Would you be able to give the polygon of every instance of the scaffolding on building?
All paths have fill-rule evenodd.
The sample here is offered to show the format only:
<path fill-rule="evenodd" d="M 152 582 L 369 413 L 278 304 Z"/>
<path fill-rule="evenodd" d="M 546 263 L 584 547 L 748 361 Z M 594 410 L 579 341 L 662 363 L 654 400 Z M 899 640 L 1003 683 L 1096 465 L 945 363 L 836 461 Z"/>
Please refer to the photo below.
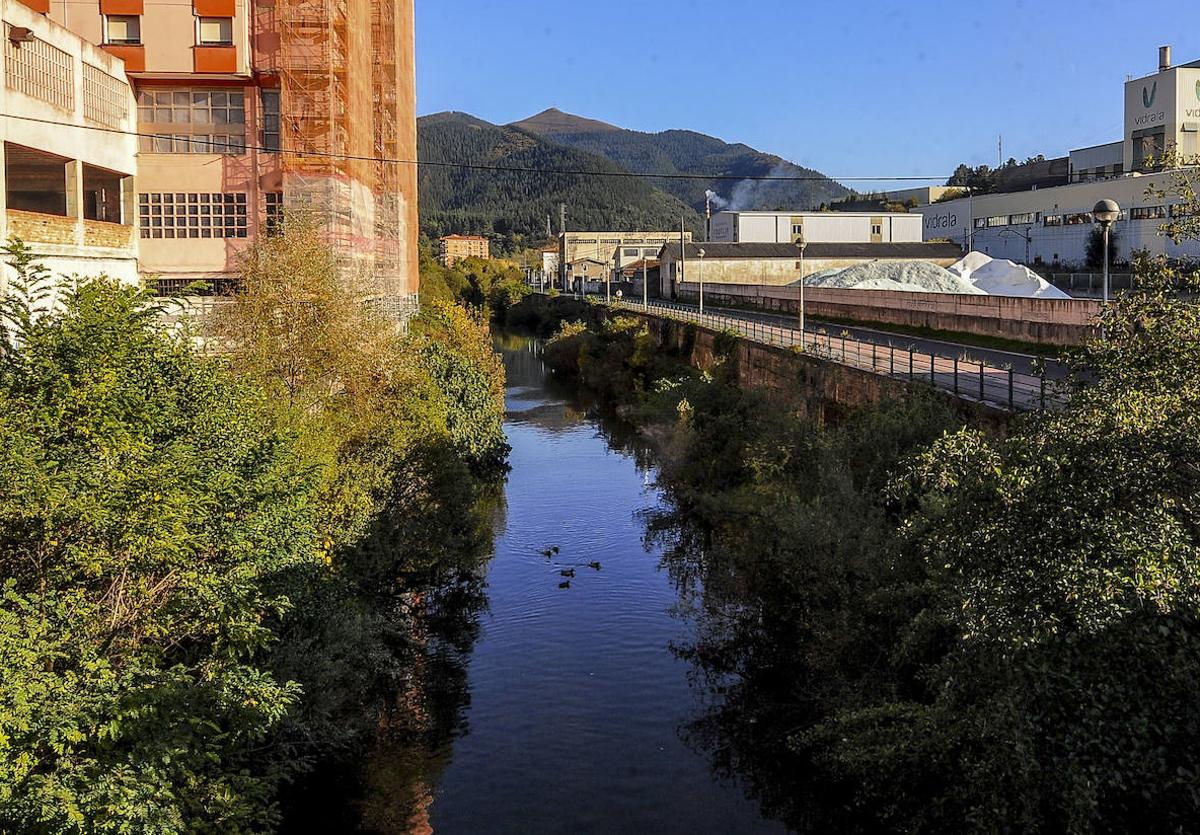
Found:
<path fill-rule="evenodd" d="M 412 50 L 412 0 L 280 0 L 276 19 L 280 38 L 278 71 L 281 91 L 284 208 L 303 207 L 314 214 L 323 229 L 344 281 L 377 307 L 402 320 L 416 310 L 417 280 L 415 250 L 408 238 L 416 236 L 416 178 L 411 161 L 416 157 Z"/>

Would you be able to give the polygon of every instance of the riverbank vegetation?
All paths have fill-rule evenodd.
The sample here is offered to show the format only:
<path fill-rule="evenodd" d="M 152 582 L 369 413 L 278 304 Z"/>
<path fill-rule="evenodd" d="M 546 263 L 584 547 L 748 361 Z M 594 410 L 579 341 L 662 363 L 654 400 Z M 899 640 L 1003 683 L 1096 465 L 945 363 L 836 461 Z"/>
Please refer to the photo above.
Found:
<path fill-rule="evenodd" d="M 1194 720 L 1200 683 L 1200 556 L 1194 509 L 1200 497 L 1200 448 L 1196 446 L 1200 383 L 1200 319 L 1193 304 L 1179 301 L 1171 286 L 1180 279 L 1161 261 L 1138 264 L 1143 292 L 1121 297 L 1103 313 L 1107 336 L 1074 353 L 1064 409 L 1018 418 L 1002 439 L 964 425 L 939 394 L 919 391 L 821 428 L 801 418 L 782 400 L 770 400 L 736 386 L 736 336 L 718 335 L 715 364 L 703 373 L 666 359 L 643 323 L 597 308 L 587 321 L 570 311 L 546 349 L 546 361 L 603 395 L 656 441 L 674 510 L 648 519 L 648 534 L 668 545 L 667 568 L 695 607 L 696 639 L 679 649 L 709 689 L 713 708 L 686 730 L 720 771 L 741 776 L 769 813 L 804 831 L 1186 832 L 1200 811 L 1200 728 Z"/>
<path fill-rule="evenodd" d="M 73 281 L 50 278 L 18 242 L 8 248 L 16 274 L 0 315 L 0 670 L 0 830 L 28 833 L 109 832 L 269 832 L 281 823 L 281 793 L 303 794 L 305 771 L 340 754 L 354 762 L 382 726 L 413 745 L 441 716 L 422 678 L 471 641 L 470 624 L 444 614 L 483 606 L 478 567 L 489 546 L 495 481 L 504 472 L 503 375 L 484 325 L 452 301 L 430 303 L 405 336 L 345 286 L 311 225 L 290 217 L 286 235 L 261 239 L 246 262 L 241 292 L 199 333 L 138 289 L 102 279 Z"/>

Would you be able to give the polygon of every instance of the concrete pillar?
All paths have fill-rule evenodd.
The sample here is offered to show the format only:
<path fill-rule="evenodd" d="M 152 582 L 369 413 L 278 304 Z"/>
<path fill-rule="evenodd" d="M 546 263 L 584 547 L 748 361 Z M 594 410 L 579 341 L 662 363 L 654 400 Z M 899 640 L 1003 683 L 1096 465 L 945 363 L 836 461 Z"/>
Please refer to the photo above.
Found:
<path fill-rule="evenodd" d="M 7 201 L 7 179 L 5 175 L 6 168 L 5 147 L 2 134 L 0 134 L 0 245 L 6 244 L 8 240 Z"/>
<path fill-rule="evenodd" d="M 65 164 L 66 172 L 66 204 L 67 216 L 75 221 L 75 245 L 82 247 L 84 243 L 83 212 L 83 179 L 82 162 L 78 160 L 70 160 Z"/>
<path fill-rule="evenodd" d="M 121 189 L 121 214 L 120 223 L 137 227 L 139 223 L 137 197 L 136 180 L 135 176 L 127 176 L 120 179 Z M 138 234 L 136 229 L 134 235 Z"/>
<path fill-rule="evenodd" d="M 9 241 L 6 198 L 7 194 L 7 179 L 5 175 L 5 145 L 3 141 L 3 132 L 0 128 L 0 246 L 6 245 Z M 7 292 L 10 269 L 6 264 L 0 263 L 0 296 Z M 0 104 L 4 99 L 0 97 Z"/>

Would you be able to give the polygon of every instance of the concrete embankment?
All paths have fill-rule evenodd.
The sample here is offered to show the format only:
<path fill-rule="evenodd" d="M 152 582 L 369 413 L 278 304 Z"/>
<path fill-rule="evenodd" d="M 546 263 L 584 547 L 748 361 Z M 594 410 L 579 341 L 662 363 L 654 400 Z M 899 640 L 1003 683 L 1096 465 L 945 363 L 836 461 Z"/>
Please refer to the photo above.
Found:
<path fill-rule="evenodd" d="M 819 423 L 837 423 L 849 412 L 875 406 L 887 400 L 906 397 L 911 390 L 908 382 L 788 349 L 739 338 L 688 322 L 682 322 L 628 310 L 621 313 L 644 320 L 661 349 L 678 355 L 697 368 L 711 368 L 718 358 L 718 340 L 732 340 L 733 346 L 727 355 L 735 362 L 738 382 L 745 389 L 762 391 L 775 403 L 802 414 Z M 1004 435 L 1014 413 L 982 403 L 957 397 L 950 393 L 929 388 L 949 401 L 969 423 Z"/>

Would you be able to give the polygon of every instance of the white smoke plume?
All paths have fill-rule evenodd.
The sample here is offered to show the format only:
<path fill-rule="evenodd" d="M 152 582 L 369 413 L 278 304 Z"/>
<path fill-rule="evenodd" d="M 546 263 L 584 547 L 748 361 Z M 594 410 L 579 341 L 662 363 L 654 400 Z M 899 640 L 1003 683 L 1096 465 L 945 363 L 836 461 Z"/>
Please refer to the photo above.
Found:
<path fill-rule="evenodd" d="M 742 180 L 735 185 L 727 202 L 727 206 L 730 211 L 746 211 L 773 207 L 772 194 L 778 195 L 786 185 L 785 181 Z M 790 175 L 791 171 L 786 163 L 779 163 L 771 169 L 767 176 L 774 177 L 785 177 Z"/>
<path fill-rule="evenodd" d="M 714 211 L 720 211 L 729 207 L 729 201 L 714 191 L 710 190 L 706 190 L 706 197 Z"/>

